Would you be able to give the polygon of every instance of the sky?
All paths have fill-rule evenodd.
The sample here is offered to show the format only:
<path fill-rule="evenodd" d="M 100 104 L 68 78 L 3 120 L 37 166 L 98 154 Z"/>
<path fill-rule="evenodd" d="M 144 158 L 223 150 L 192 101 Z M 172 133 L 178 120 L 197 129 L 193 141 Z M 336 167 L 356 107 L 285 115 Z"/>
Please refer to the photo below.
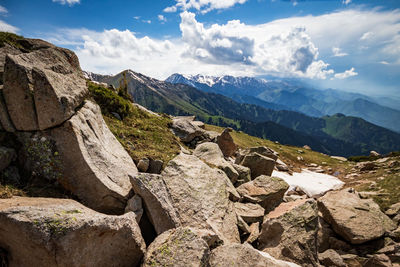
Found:
<path fill-rule="evenodd" d="M 0 30 L 17 33 L 26 37 L 43 39 L 74 51 L 79 57 L 82 69 L 103 74 L 115 74 L 125 69 L 130 69 L 158 79 L 165 79 L 173 73 L 192 74 L 268 77 L 275 76 L 301 79 L 320 88 L 332 88 L 372 95 L 400 96 L 400 0 L 394 0 L 149 0 L 145 1 L 127 0 L 0 0 Z"/>

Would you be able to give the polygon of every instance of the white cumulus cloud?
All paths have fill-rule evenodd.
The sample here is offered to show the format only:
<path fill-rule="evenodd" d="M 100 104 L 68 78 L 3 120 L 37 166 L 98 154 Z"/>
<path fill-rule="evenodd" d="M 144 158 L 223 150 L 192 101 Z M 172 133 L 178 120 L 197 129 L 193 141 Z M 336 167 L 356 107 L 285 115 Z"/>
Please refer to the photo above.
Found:
<path fill-rule="evenodd" d="M 53 0 L 51 1 L 59 3 L 63 5 L 69 4 L 67 5 L 71 6 L 75 4 L 79 4 L 80 2 L 80 0 Z"/>
<path fill-rule="evenodd" d="M 8 13 L 8 10 L 4 7 L 0 5 L 0 14 L 4 14 L 3 15 Z"/>
<path fill-rule="evenodd" d="M 246 0 L 176 0 L 176 3 L 177 2 L 175 6 L 168 7 L 164 9 L 164 12 L 175 12 L 179 9 L 184 10 L 188 10 L 193 9 L 199 11 L 203 13 L 206 13 L 213 10 L 230 8 L 231 7 L 237 4 L 243 4 L 248 1 Z"/>
<path fill-rule="evenodd" d="M 349 70 L 345 70 L 347 71 L 340 73 L 336 73 L 334 76 L 335 78 L 340 79 L 345 79 L 353 76 L 357 76 L 358 74 L 353 67 Z"/>
<path fill-rule="evenodd" d="M 0 31 L 15 33 L 17 33 L 19 30 L 20 29 L 7 23 L 1 20 L 0 21 Z"/>
<path fill-rule="evenodd" d="M 342 50 L 338 47 L 333 47 L 332 50 L 333 56 L 336 57 L 343 57 L 348 55 L 347 53 L 340 51 Z"/>
<path fill-rule="evenodd" d="M 163 15 L 158 15 L 158 20 L 162 22 L 166 22 L 167 20 L 165 16 Z"/>

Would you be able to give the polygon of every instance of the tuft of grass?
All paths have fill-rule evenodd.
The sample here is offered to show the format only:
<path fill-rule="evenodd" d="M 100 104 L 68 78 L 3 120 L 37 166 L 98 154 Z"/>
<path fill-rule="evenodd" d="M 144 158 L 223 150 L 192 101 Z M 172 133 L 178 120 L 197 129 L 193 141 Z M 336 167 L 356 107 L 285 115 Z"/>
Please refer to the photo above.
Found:
<path fill-rule="evenodd" d="M 178 140 L 170 130 L 171 119 L 166 115 L 159 116 L 153 115 L 133 105 L 129 98 L 122 95 L 112 90 L 91 82 L 87 82 L 91 95 L 101 108 L 105 121 L 112 132 L 127 151 L 134 161 L 136 162 L 145 157 L 155 160 L 161 160 L 167 163 L 180 152 L 180 144 Z M 113 111 L 117 113 L 121 116 L 122 120 L 116 118 L 112 115 Z"/>
<path fill-rule="evenodd" d="M 6 32 L 0 32 L 0 47 L 4 47 L 6 43 L 17 48 L 19 48 L 24 51 L 24 47 L 17 41 L 24 39 L 24 37 L 12 33 Z"/>
<path fill-rule="evenodd" d="M 14 196 L 26 196 L 26 194 L 23 190 L 13 186 L 14 185 L 4 185 L 0 184 L 0 199 L 10 198 Z"/>

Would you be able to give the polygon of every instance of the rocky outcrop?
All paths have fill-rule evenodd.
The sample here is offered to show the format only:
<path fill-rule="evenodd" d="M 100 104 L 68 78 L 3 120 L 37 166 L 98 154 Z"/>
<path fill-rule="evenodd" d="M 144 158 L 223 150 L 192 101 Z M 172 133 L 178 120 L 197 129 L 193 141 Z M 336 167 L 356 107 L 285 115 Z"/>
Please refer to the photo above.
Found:
<path fill-rule="evenodd" d="M 214 166 L 224 171 L 232 182 L 233 184 L 238 180 L 239 174 L 233 166 L 228 161 L 224 159 L 224 156 L 218 145 L 216 143 L 207 142 L 199 144 L 194 151 L 193 154 L 195 156 L 212 166 Z"/>
<path fill-rule="evenodd" d="M 225 157 L 230 157 L 234 155 L 237 149 L 237 145 L 235 144 L 233 139 L 230 133 L 233 130 L 230 128 L 226 128 L 217 138 L 217 143 L 222 152 Z"/>
<path fill-rule="evenodd" d="M 62 48 L 53 47 L 40 49 L 29 53 L 24 53 L 17 55 L 7 55 L 4 70 L 4 84 L 3 93 L 8 113 L 16 129 L 20 131 L 29 131 L 44 130 L 61 124 L 68 119 L 75 113 L 75 109 L 80 106 L 88 91 L 79 66 L 79 62 L 77 57 L 72 51 Z"/>
<path fill-rule="evenodd" d="M 194 156 L 181 153 L 169 163 L 161 174 L 171 198 L 172 204 L 176 210 L 183 226 L 190 226 L 214 231 L 225 243 L 234 242 L 239 242 L 239 237 L 238 230 L 236 226 L 236 215 L 234 211 L 233 203 L 229 199 L 229 194 L 227 190 L 226 175 L 220 170 L 211 168 L 203 162 Z"/>
<path fill-rule="evenodd" d="M 208 266 L 210 251 L 206 241 L 197 235 L 193 229 L 189 228 L 176 228 L 165 232 L 157 237 L 149 246 L 144 259 L 143 267 L 172 266 L 186 266 L 199 267 Z"/>
<path fill-rule="evenodd" d="M 318 200 L 318 205 L 325 221 L 331 225 L 334 231 L 352 244 L 361 244 L 371 240 L 377 239 L 396 227 L 392 221 L 382 212 L 381 212 L 379 207 L 372 199 L 360 199 L 357 194 L 348 192 L 347 190 L 329 192 L 324 196 Z"/>
<path fill-rule="evenodd" d="M 252 247 L 247 245 L 237 244 L 230 244 L 221 246 L 213 250 L 210 257 L 209 266 L 212 267 L 266 267 L 264 266 L 273 267 L 299 267 L 299 265 L 275 259 L 268 254 L 257 250 Z"/>
<path fill-rule="evenodd" d="M 286 260 L 293 261 L 302 266 L 318 266 L 317 245 L 318 217 L 317 202 L 311 199 L 307 200 L 300 200 L 281 204 L 276 209 L 265 216 L 259 239 L 260 247 L 263 251 L 267 252 L 276 258 Z"/>
<path fill-rule="evenodd" d="M 252 152 L 244 157 L 241 163 L 242 166 L 248 167 L 251 171 L 251 175 L 252 179 L 253 179 L 261 175 L 264 175 L 271 176 L 272 173 L 274 169 L 275 164 L 275 160 L 272 159 L 268 157 L 262 155 L 256 152 Z"/>
<path fill-rule="evenodd" d="M 160 234 L 169 229 L 178 227 L 180 225 L 180 221 L 175 209 L 173 206 L 172 201 L 165 183 L 161 175 L 140 173 L 134 176 L 130 176 L 130 180 L 134 191 L 137 194 L 143 199 L 146 212 L 157 233 Z"/>
<path fill-rule="evenodd" d="M 9 132 L 15 132 L 16 130 L 9 116 L 6 104 L 5 103 L 3 95 L 3 87 L 1 84 L 0 89 L 0 130 L 3 130 Z"/>
<path fill-rule="evenodd" d="M 279 178 L 272 177 L 261 175 L 254 180 L 240 185 L 237 189 L 238 192 L 246 201 L 259 204 L 268 212 L 274 209 L 278 205 L 282 202 L 284 194 L 288 190 L 289 186 L 285 181 Z"/>
<path fill-rule="evenodd" d="M 133 213 L 129 213 L 122 216 L 109 216 L 95 212 L 72 200 L 62 199 L 27 198 L 16 198 L 0 200 L 0 247 L 6 251 L 10 266 L 138 266 L 145 251 L 145 245 Z"/>
<path fill-rule="evenodd" d="M 111 132 L 103 120 L 99 106 L 87 100 L 81 109 L 69 120 L 59 127 L 55 128 L 50 131 L 50 136 L 56 143 L 57 148 L 60 154 L 60 160 L 62 163 L 62 177 L 59 179 L 62 185 L 76 195 L 86 205 L 95 210 L 107 213 L 119 214 L 123 213 L 128 199 L 131 186 L 128 175 L 135 176 L 138 172 L 131 158 Z"/>

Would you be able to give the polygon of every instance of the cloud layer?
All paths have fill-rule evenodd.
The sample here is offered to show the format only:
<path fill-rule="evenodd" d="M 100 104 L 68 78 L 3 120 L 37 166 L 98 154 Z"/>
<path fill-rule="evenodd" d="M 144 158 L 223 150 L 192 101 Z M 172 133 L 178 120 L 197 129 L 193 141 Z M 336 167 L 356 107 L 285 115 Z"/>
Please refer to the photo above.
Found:
<path fill-rule="evenodd" d="M 148 75 L 162 79 L 173 73 L 222 75 L 226 74 L 251 76 L 268 74 L 289 77 L 303 77 L 315 79 L 346 79 L 357 75 L 361 71 L 355 64 L 369 64 L 383 62 L 387 65 L 400 64 L 400 11 L 360 10 L 352 9 L 319 16 L 308 16 L 283 19 L 257 25 L 247 25 L 237 20 L 229 21 L 225 24 L 214 24 L 208 27 L 198 21 L 194 13 L 187 11 L 180 12 L 181 20 L 180 24 L 181 36 L 175 39 L 159 40 L 145 36 L 140 38 L 133 32 L 128 30 L 122 31 L 114 29 L 97 32 L 81 29 L 63 29 L 57 34 L 53 34 L 49 40 L 56 43 L 74 45 L 84 69 L 104 73 L 116 73 L 128 67 Z M 348 71 L 337 73 L 328 61 L 345 56 L 347 65 L 341 66 Z M 193 5 L 189 0 L 184 3 Z"/>
<path fill-rule="evenodd" d="M 69 4 L 67 5 L 71 6 L 75 4 L 79 4 L 80 2 L 80 0 L 53 0 L 51 1 L 59 3 L 63 5 Z"/>
<path fill-rule="evenodd" d="M 176 5 L 169 7 L 165 8 L 163 12 L 175 12 L 179 9 L 186 11 L 189 10 L 193 9 L 199 11 L 203 14 L 213 10 L 220 9 L 224 9 L 229 8 L 237 4 L 243 4 L 248 1 L 246 0 L 176 0 Z"/>

